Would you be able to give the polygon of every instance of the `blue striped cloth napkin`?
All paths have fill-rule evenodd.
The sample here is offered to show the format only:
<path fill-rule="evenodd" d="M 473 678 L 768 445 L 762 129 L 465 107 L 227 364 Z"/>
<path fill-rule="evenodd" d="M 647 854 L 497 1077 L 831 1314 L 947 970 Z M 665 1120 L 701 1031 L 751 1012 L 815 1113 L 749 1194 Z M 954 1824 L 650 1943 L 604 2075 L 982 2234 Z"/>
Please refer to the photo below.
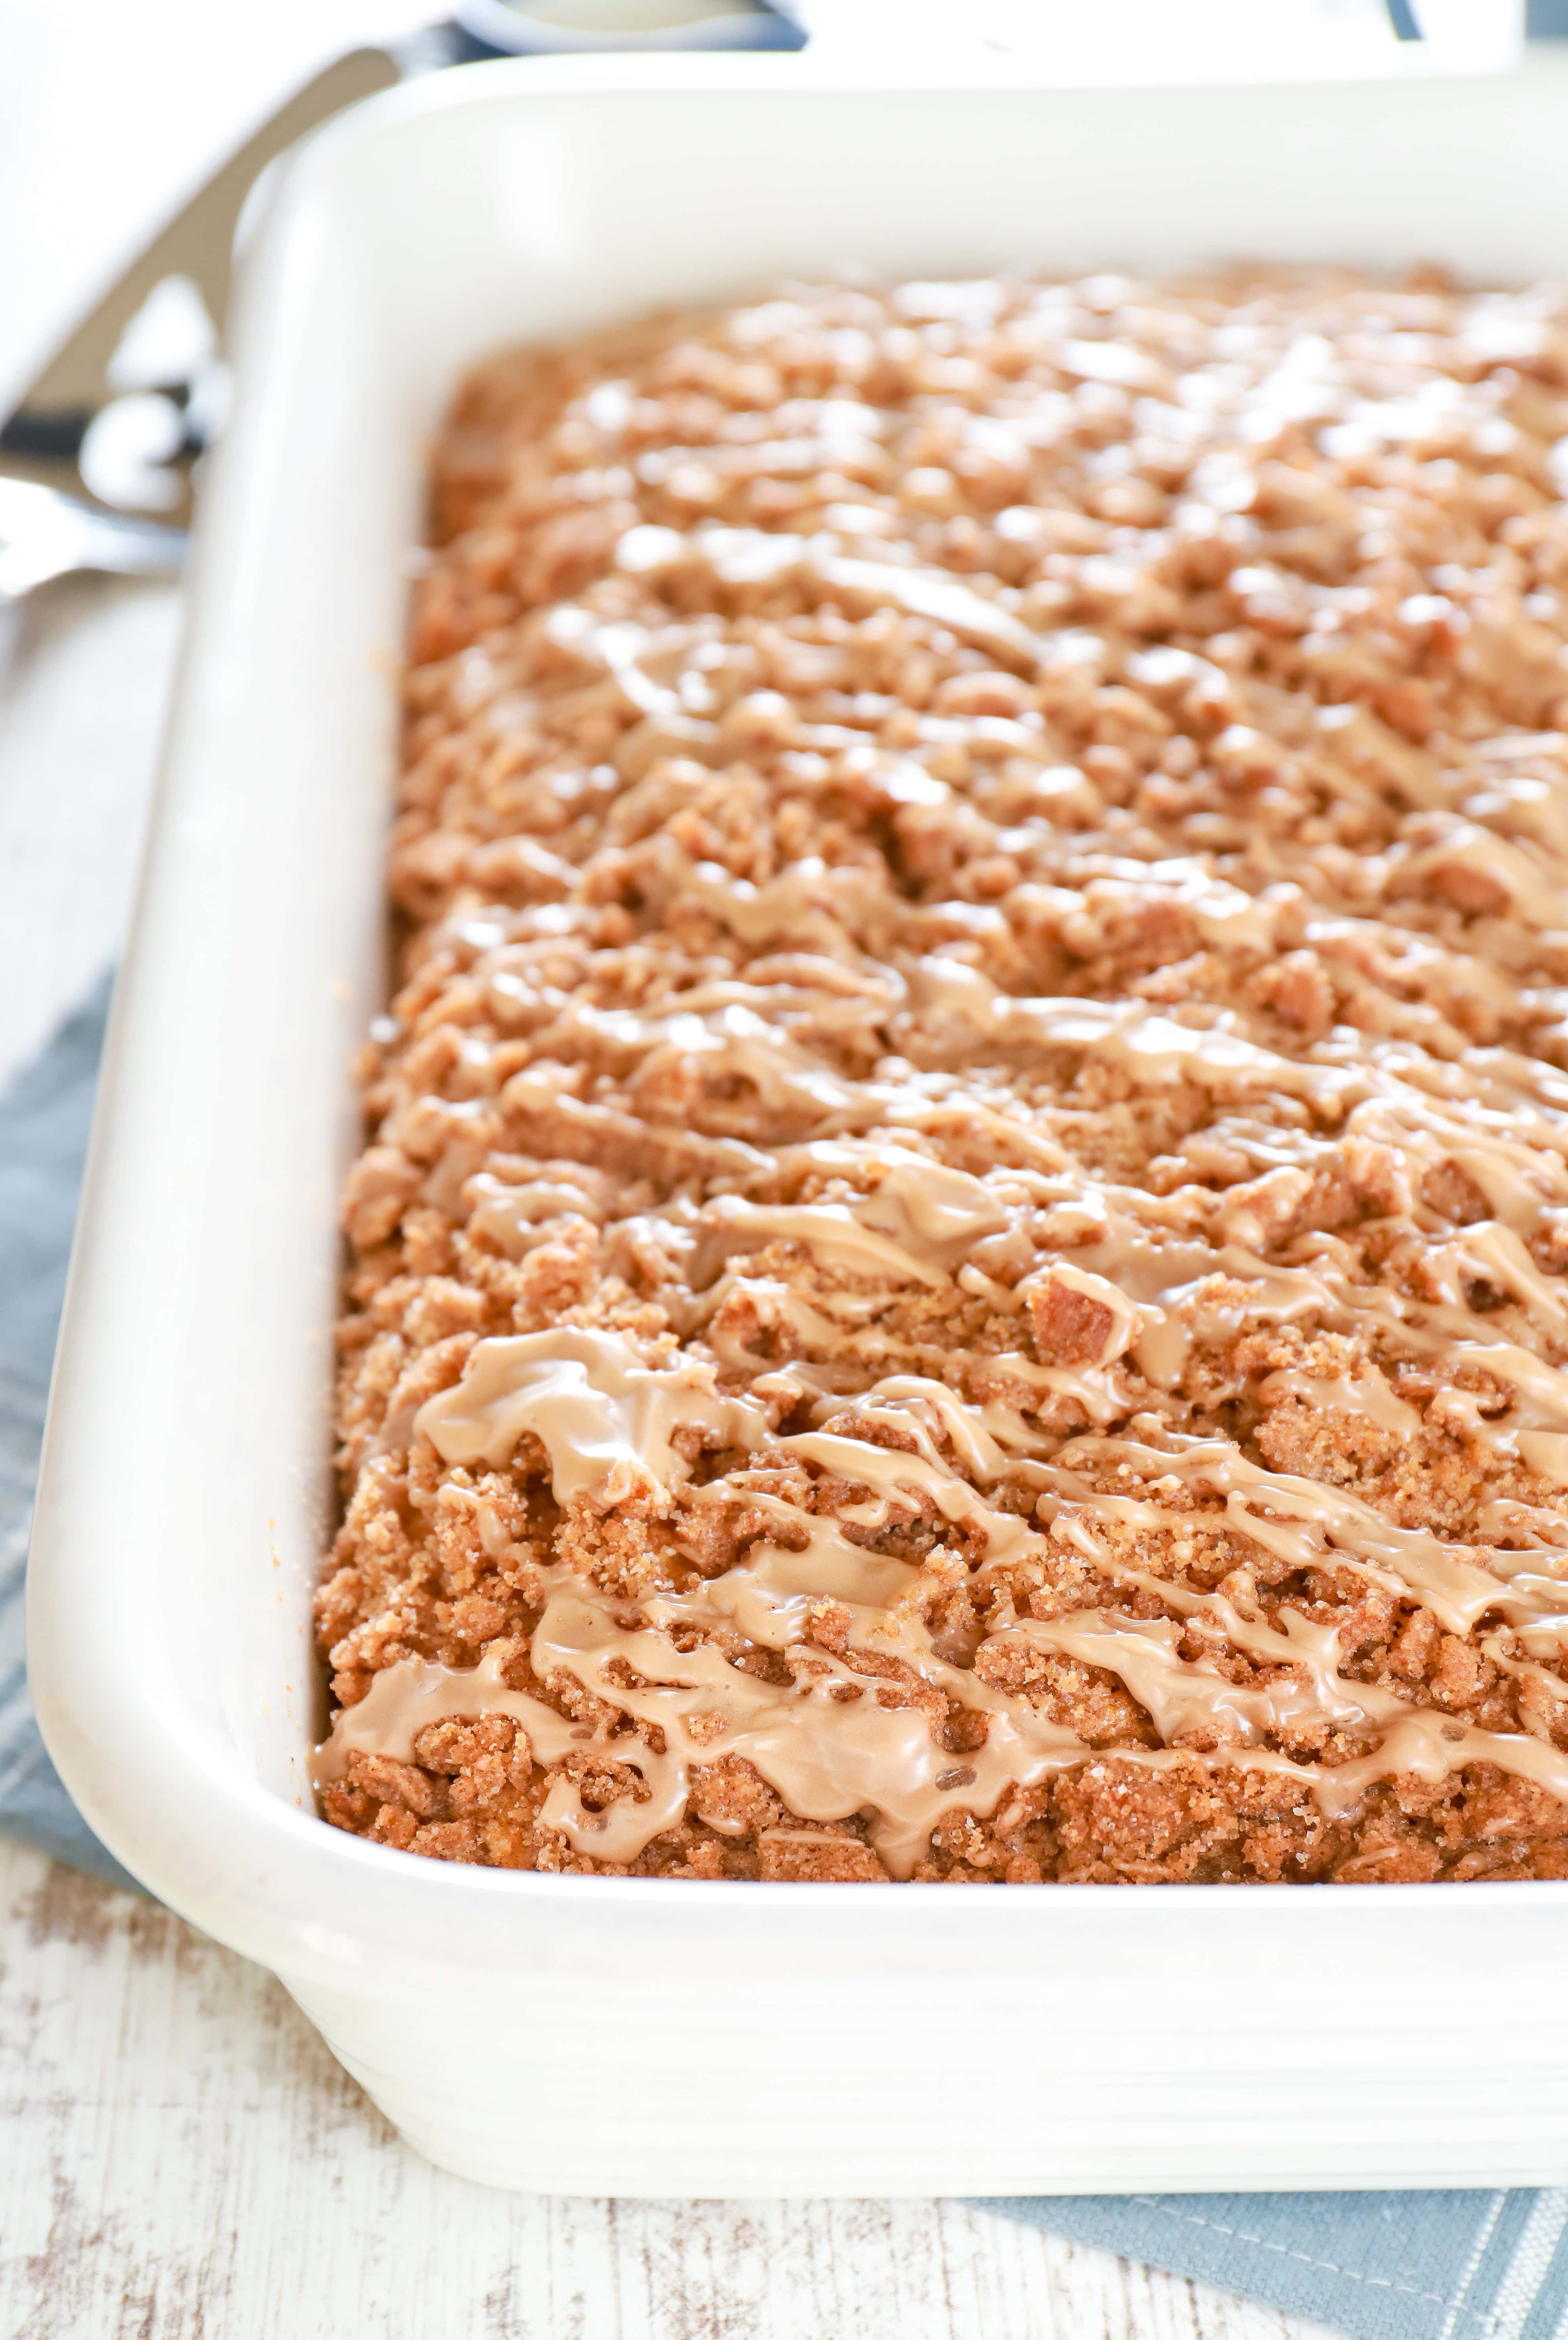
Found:
<path fill-rule="evenodd" d="M 1372 2340 L 1568 2340 L 1568 2188 L 1407 2193 L 1007 2198 L 987 2206 L 1067 2237 L 1237 2292 Z M 0 1829 L 96 1876 L 130 1888 L 134 1882 L 96 1840 L 73 1806 L 39 1740 L 25 1691 L 22 1603 L 26 1534 L 49 1372 L 104 1029 L 106 993 L 90 999 L 0 1101 Z"/>
<path fill-rule="evenodd" d="M 51 1366 L 104 1027 L 108 989 L 106 982 L 61 1029 L 50 1046 L 0 1098 L 0 1829 L 74 1866 L 124 1887 L 134 1882 L 95 1839 L 72 1803 L 39 1738 L 27 1692 L 25 1668 L 24 1589 L 27 1541 Z"/>

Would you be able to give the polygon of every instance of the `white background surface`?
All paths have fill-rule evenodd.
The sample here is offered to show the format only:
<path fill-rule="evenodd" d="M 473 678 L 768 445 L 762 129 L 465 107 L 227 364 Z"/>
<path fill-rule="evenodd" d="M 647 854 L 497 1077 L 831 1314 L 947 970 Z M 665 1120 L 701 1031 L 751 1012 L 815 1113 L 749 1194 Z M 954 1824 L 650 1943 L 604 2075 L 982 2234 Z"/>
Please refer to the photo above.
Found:
<path fill-rule="evenodd" d="M 155 1909 L 0 1844 L 0 2331 L 34 2339 L 279 2340 L 461 2340 L 487 2334 L 541 2340 L 807 2340 L 1103 2335 L 1109 2340 L 1295 2340 L 1291 2320 L 1074 2248 L 959 2205 L 590 2205 L 502 2196 L 437 2175 L 403 2148 L 334 2065 L 274 1981 Z M 415 22 L 421 11 L 367 0 L 284 0 L 232 15 L 205 1 L 0 0 L 0 408 L 163 210 L 302 74 L 345 42 Z M 173 590 L 81 580 L 0 617 L 0 1076 L 28 1054 L 114 951 L 122 927 L 178 617 Z"/>

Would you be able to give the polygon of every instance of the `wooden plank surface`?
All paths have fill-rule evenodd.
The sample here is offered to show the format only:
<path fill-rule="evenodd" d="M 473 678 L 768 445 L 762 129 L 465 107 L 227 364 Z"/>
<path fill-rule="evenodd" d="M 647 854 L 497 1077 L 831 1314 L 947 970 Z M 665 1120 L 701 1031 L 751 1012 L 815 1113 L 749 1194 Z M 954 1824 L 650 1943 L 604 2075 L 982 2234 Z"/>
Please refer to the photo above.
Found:
<path fill-rule="evenodd" d="M 615 2204 L 504 2196 L 440 2175 L 407 2150 L 338 2067 L 275 1980 L 149 1902 L 96 1885 L 0 1839 L 0 2334 L 4 2340 L 1296 2340 L 1308 2328 L 1263 2308 L 1136 2268 L 958 2203 Z M 80 580 L 0 623 L 0 1076 L 40 1039 L 114 953 L 125 913 L 177 611 L 169 591 Z"/>

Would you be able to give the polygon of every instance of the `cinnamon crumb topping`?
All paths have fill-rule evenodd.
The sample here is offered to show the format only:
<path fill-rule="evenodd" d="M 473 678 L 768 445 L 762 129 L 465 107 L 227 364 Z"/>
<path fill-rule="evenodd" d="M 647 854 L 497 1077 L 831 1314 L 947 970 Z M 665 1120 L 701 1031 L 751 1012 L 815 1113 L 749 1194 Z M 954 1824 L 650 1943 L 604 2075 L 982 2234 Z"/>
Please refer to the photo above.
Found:
<path fill-rule="evenodd" d="M 425 1856 L 534 1869 L 814 1880 L 1385 1880 L 1568 1876 L 1568 309 L 1562 296 L 1314 274 L 814 289 L 487 363 L 461 389 L 434 462 L 432 561 L 416 591 L 391 889 L 400 925 L 397 994 L 363 1052 L 367 1145 L 349 1180 L 338 1426 L 345 1511 L 317 1608 L 339 1717 L 318 1769 L 332 1824 Z"/>

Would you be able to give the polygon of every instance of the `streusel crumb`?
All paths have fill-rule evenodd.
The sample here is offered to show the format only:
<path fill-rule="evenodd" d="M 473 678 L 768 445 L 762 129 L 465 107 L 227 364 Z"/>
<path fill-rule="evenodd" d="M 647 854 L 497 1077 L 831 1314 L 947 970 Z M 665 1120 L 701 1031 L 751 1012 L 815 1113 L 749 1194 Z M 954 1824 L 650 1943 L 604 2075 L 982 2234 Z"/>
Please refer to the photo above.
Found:
<path fill-rule="evenodd" d="M 338 1716 L 317 1768 L 332 1824 L 416 1854 L 523 1869 L 791 1880 L 1414 1880 L 1568 1875 L 1568 301 L 1325 273 L 812 289 L 488 363 L 461 389 L 436 457 L 430 562 L 416 589 L 391 887 L 399 924 L 399 987 L 363 1056 L 367 1146 L 350 1178 L 338 1424 L 345 1510 L 318 1610 Z"/>

